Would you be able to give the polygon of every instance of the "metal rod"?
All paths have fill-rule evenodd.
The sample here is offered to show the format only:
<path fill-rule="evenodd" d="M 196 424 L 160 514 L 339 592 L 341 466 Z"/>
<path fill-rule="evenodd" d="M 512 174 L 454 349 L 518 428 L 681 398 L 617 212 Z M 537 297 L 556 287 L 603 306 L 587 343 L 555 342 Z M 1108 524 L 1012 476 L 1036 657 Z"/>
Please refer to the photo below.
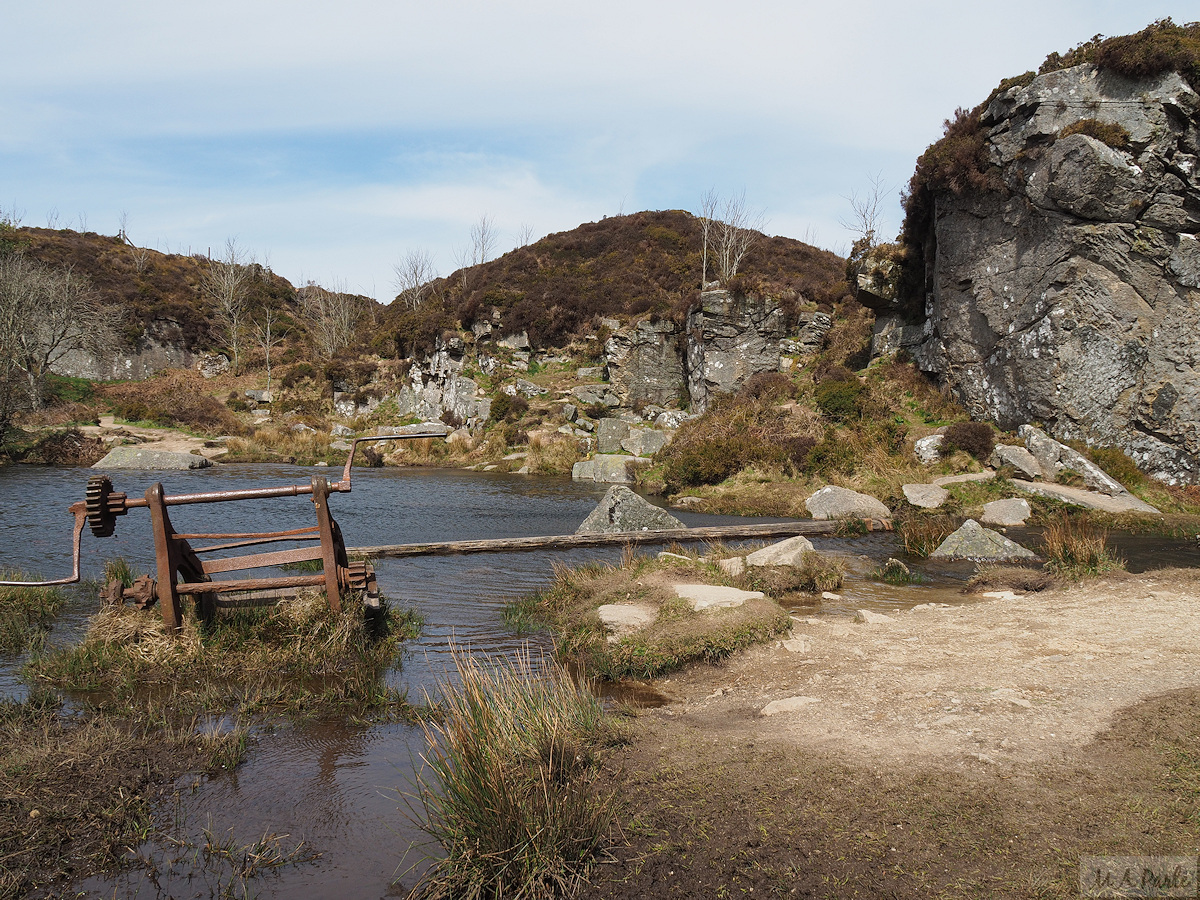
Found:
<path fill-rule="evenodd" d="M 76 583 L 80 580 L 81 534 L 87 519 L 85 503 L 77 502 L 69 508 L 75 518 L 73 536 L 73 572 L 71 576 L 60 579 L 34 582 L 24 581 L 0 581 L 0 587 L 45 587 L 58 586 Z"/>
<path fill-rule="evenodd" d="M 330 490 L 340 492 L 351 492 L 351 477 L 353 460 L 359 443 L 393 440 L 404 440 L 426 438 L 434 438 L 445 437 L 441 434 L 427 433 L 419 434 L 383 435 L 355 438 L 351 445 L 351 449 L 344 468 L 341 481 L 330 483 Z"/>
<path fill-rule="evenodd" d="M 312 575 L 271 578 L 201 582 L 182 582 L 175 586 L 178 594 L 226 593 L 231 592 L 294 586 L 312 586 L 319 587 L 325 585 L 325 576 L 322 574 Z"/>
<path fill-rule="evenodd" d="M 322 547 L 303 547 L 295 549 L 215 559 L 202 564 L 204 574 L 210 574 L 302 562 L 322 558 Z"/>
<path fill-rule="evenodd" d="M 315 526 L 284 531 L 245 533 L 217 533 L 175 534 L 173 538 L 186 540 L 199 539 L 235 539 L 240 538 L 261 539 L 285 539 L 293 535 L 316 534 L 319 529 Z"/>
<path fill-rule="evenodd" d="M 288 537 L 275 537 L 226 543 L 200 548 L 192 548 L 195 553 L 203 553 L 221 550 L 279 542 L 304 541 L 314 541 L 320 539 L 319 535 L 315 534 Z"/>

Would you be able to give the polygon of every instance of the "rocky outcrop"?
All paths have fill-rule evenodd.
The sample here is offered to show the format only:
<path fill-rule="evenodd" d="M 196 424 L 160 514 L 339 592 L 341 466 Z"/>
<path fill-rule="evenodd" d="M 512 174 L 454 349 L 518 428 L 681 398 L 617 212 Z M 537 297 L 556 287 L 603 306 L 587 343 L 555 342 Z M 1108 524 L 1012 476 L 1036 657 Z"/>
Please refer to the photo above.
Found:
<path fill-rule="evenodd" d="M 703 411 L 713 396 L 722 393 L 734 393 L 746 379 L 757 372 L 778 371 L 780 358 L 780 340 L 784 337 L 782 313 L 778 304 L 766 297 L 734 295 L 723 289 L 703 292 L 699 305 L 688 314 L 686 330 L 686 365 L 688 392 L 694 410 Z"/>
<path fill-rule="evenodd" d="M 1057 438 L 1120 447 L 1149 472 L 1169 482 L 1200 482 L 1200 217 L 1200 96 L 1175 72 L 1135 81 L 1088 64 L 1048 73 L 997 94 L 980 116 L 981 135 L 1002 190 L 931 190 L 928 216 L 915 224 L 923 257 L 911 282 L 922 295 L 906 298 L 922 319 L 923 339 L 913 354 L 922 368 L 947 380 L 975 418 L 992 420 L 1005 429 L 1036 420 Z"/>
<path fill-rule="evenodd" d="M 767 296 L 734 294 L 726 290 L 704 291 L 682 328 L 670 320 L 645 321 L 615 330 L 605 345 L 610 392 L 623 408 L 655 403 L 664 406 L 690 403 L 694 411 L 702 412 L 715 394 L 736 392 L 749 377 L 759 372 L 776 371 L 818 351 L 833 321 L 829 315 L 818 311 L 801 312 L 789 334 L 779 302 Z"/>
<path fill-rule="evenodd" d="M 491 401 L 485 397 L 476 382 L 461 375 L 465 357 L 465 345 L 461 338 L 455 337 L 445 341 L 439 339 L 434 354 L 422 364 L 414 363 L 409 372 L 409 383 L 401 388 L 396 398 L 400 416 L 414 416 L 430 420 L 439 420 L 447 416 L 474 429 L 486 422 L 490 413 Z"/>
<path fill-rule="evenodd" d="M 188 350 L 181 325 L 173 319 L 156 319 L 151 321 L 142 335 L 134 343 L 132 347 L 111 349 L 102 353 L 79 350 L 70 351 L 54 363 L 53 370 L 56 374 L 99 381 L 145 379 L 166 368 L 190 368 L 195 362 L 195 356 Z"/>

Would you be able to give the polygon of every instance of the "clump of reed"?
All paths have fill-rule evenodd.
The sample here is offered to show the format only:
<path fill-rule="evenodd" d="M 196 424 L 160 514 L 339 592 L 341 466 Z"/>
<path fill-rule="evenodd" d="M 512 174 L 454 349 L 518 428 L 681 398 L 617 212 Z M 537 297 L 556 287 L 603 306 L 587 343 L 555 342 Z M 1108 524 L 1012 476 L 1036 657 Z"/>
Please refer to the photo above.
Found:
<path fill-rule="evenodd" d="M 898 516 L 895 521 L 895 530 L 903 545 L 905 552 L 911 556 L 923 558 L 927 557 L 952 533 L 960 526 L 959 518 L 949 514 L 917 514 Z"/>
<path fill-rule="evenodd" d="M 1060 515 L 1048 523 L 1043 534 L 1043 555 L 1046 559 L 1046 569 L 1056 575 L 1067 578 L 1078 579 L 1124 569 L 1126 564 L 1108 548 L 1106 531 L 1086 522 L 1076 521 L 1068 515 Z"/>
<path fill-rule="evenodd" d="M 533 672 L 528 658 L 487 667 L 460 652 L 454 654 L 459 687 L 446 687 L 433 717 L 423 722 L 429 746 L 422 758 L 426 766 L 414 794 L 407 797 L 410 813 L 443 851 L 410 893 L 413 898 L 550 898 L 571 896 L 579 887 L 614 824 L 615 796 L 599 787 L 599 753 L 615 736 L 599 700 L 554 663 Z"/>
<path fill-rule="evenodd" d="M 62 689 L 92 692 L 92 703 L 122 710 L 152 707 L 181 713 L 282 711 L 297 717 L 346 710 L 380 708 L 400 699 L 384 684 L 384 672 L 397 661 L 400 639 L 414 635 L 418 624 L 413 614 L 385 606 L 379 615 L 368 619 L 359 605 L 348 602 L 340 614 L 332 614 L 323 593 L 306 593 L 272 606 L 222 609 L 207 625 L 187 614 L 181 632 L 165 629 L 158 611 L 108 605 L 93 617 L 81 644 L 36 655 L 27 666 L 30 675 Z"/>
<path fill-rule="evenodd" d="M 22 586 L 18 587 L 0 587 L 0 651 L 18 651 L 37 646 L 43 641 L 52 621 L 59 613 L 65 600 L 65 594 L 57 588 Z M 0 570 L 0 580 L 18 581 L 31 580 L 35 577 L 19 571 L 9 570 Z"/>

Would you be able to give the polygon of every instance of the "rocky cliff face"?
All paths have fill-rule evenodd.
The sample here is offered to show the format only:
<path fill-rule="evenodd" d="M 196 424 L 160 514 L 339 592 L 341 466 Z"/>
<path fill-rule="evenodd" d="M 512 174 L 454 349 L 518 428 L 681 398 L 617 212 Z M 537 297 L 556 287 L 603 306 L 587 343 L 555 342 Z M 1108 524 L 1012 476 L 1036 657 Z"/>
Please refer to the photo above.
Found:
<path fill-rule="evenodd" d="M 57 374 L 99 381 L 120 380 L 138 380 L 151 377 L 157 372 L 170 367 L 190 368 L 196 359 L 187 348 L 183 330 L 178 322 L 168 319 L 156 319 L 151 322 L 132 348 L 116 348 L 104 355 L 72 350 L 55 363 L 53 369 Z"/>
<path fill-rule="evenodd" d="M 1003 183 L 1003 190 L 933 191 L 932 212 L 919 238 L 923 283 L 908 303 L 923 311 L 923 332 L 913 354 L 923 368 L 948 380 L 975 417 L 990 419 L 1007 428 L 1037 420 L 1058 438 L 1121 447 L 1148 471 L 1168 481 L 1200 482 L 1200 113 L 1200 96 L 1176 73 L 1135 81 L 1088 64 L 1046 74 L 996 95 L 979 118 L 989 156 Z"/>

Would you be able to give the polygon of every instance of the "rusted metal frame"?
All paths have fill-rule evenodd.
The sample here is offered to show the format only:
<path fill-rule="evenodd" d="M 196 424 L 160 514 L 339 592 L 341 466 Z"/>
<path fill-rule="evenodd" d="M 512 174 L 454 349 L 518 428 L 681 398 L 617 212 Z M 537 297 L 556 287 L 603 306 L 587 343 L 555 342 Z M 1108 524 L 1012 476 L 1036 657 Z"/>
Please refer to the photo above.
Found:
<path fill-rule="evenodd" d="M 169 628 L 179 629 L 182 625 L 182 616 L 177 587 L 176 576 L 180 555 L 179 544 L 172 539 L 173 530 L 168 516 L 161 483 L 155 483 L 146 491 L 145 500 L 150 512 L 155 545 L 158 599 L 164 623 Z"/>
<path fill-rule="evenodd" d="M 248 591 L 281 587 L 298 587 L 321 586 L 325 584 L 325 574 L 290 576 L 253 579 L 181 582 L 174 587 L 179 594 L 193 594 L 210 592 L 217 593 L 225 593 L 239 591 Z"/>
<path fill-rule="evenodd" d="M 337 568 L 338 564 L 335 542 L 333 520 L 328 508 L 328 499 L 331 488 L 327 480 L 322 476 L 313 476 L 311 493 L 317 517 L 321 543 L 325 587 L 330 608 L 336 613 L 340 613 L 340 588 Z"/>
<path fill-rule="evenodd" d="M 319 534 L 315 533 L 310 535 L 291 537 L 276 537 L 227 543 L 198 548 L 193 548 L 195 553 L 204 553 L 222 550 L 280 542 L 319 541 Z"/>
<path fill-rule="evenodd" d="M 301 562 L 323 558 L 323 547 L 316 546 L 215 559 L 203 562 L 202 569 L 205 574 L 211 574 Z"/>
<path fill-rule="evenodd" d="M 344 467 L 341 480 L 330 485 L 331 490 L 339 492 L 351 492 L 351 479 L 353 460 L 359 443 L 377 442 L 381 441 L 438 438 L 445 438 L 444 434 L 428 433 L 421 434 L 387 435 L 381 435 L 355 438 L 352 442 L 351 449 Z"/>
<path fill-rule="evenodd" d="M 86 504 L 80 501 L 73 504 L 68 508 L 75 518 L 73 534 L 73 547 L 72 556 L 73 564 L 72 575 L 66 578 L 34 582 L 26 581 L 0 581 L 0 586 L 7 587 L 46 587 L 59 586 L 77 583 L 80 579 L 81 547 L 81 536 L 83 528 L 87 521 Z"/>
<path fill-rule="evenodd" d="M 253 539 L 266 538 L 283 540 L 293 536 L 317 534 L 317 526 L 308 526 L 308 527 L 283 531 L 243 533 L 215 533 L 175 534 L 176 539 L 184 539 L 188 540 L 199 539 Z"/>

